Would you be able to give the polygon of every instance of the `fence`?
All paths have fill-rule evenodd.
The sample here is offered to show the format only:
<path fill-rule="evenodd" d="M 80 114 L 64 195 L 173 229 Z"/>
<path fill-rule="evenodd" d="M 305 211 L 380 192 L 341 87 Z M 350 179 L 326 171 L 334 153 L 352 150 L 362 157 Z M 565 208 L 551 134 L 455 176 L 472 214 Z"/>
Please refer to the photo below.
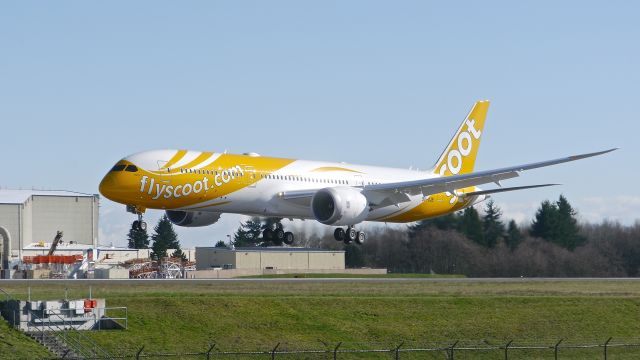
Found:
<path fill-rule="evenodd" d="M 466 342 L 454 341 L 448 344 L 418 347 L 414 346 L 406 347 L 404 342 L 384 348 L 343 346 L 342 342 L 330 345 L 325 343 L 323 348 L 311 349 L 288 349 L 279 343 L 270 348 L 252 351 L 226 351 L 213 344 L 209 345 L 207 349 L 200 352 L 184 352 L 180 353 L 156 352 L 143 346 L 136 350 L 120 351 L 117 356 L 111 355 L 108 359 L 247 359 L 363 359 L 445 359 L 449 360 L 470 358 L 475 359 L 521 359 L 525 358 L 548 359 L 610 359 L 614 354 L 616 359 L 622 358 L 635 359 L 640 358 L 640 341 L 630 342 L 615 342 L 611 337 L 605 341 L 589 343 L 566 343 L 562 338 L 550 343 L 526 344 L 519 344 L 512 340 L 502 344 L 491 345 L 486 343 L 473 345 Z M 83 359 L 107 359 L 106 357 L 83 357 Z M 62 357 L 67 360 L 73 357 Z"/>

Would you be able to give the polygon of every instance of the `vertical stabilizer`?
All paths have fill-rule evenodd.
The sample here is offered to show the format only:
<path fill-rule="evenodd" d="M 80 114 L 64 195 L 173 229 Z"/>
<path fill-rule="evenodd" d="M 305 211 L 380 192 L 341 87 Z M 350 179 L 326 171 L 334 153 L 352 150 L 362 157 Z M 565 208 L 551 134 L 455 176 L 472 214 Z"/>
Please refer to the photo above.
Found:
<path fill-rule="evenodd" d="M 464 120 L 448 145 L 436 163 L 433 171 L 443 176 L 447 176 L 471 173 L 473 170 L 480 142 L 483 132 L 486 115 L 490 104 L 488 100 L 476 102 L 471 110 Z"/>

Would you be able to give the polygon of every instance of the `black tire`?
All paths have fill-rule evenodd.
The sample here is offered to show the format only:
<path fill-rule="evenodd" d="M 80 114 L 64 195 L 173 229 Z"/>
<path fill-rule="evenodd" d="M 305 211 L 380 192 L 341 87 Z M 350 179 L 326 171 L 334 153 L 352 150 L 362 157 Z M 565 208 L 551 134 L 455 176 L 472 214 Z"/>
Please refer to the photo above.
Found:
<path fill-rule="evenodd" d="M 274 232 L 273 240 L 276 245 L 282 245 L 283 241 L 284 241 L 285 235 L 284 231 L 281 229 L 276 229 Z"/>
<path fill-rule="evenodd" d="M 136 230 L 139 230 L 140 227 L 139 222 L 140 221 L 136 220 L 132 223 L 132 228 Z"/>
<path fill-rule="evenodd" d="M 265 229 L 263 232 L 263 239 L 269 241 L 273 239 L 273 230 L 269 229 Z"/>
<path fill-rule="evenodd" d="M 139 230 L 144 231 L 148 230 L 147 229 L 147 223 L 143 221 L 140 221 L 139 224 Z"/>
<path fill-rule="evenodd" d="M 284 243 L 288 245 L 292 245 L 294 241 L 294 234 L 291 232 L 285 232 L 284 235 L 284 240 L 283 238 Z"/>
<path fill-rule="evenodd" d="M 357 239 L 357 231 L 353 228 L 348 228 L 346 232 L 345 242 L 346 241 L 351 242 Z"/>
<path fill-rule="evenodd" d="M 334 237 L 336 241 L 344 241 L 345 237 L 345 232 L 343 228 L 336 228 L 334 232 Z"/>
<path fill-rule="evenodd" d="M 356 233 L 358 234 L 357 235 L 355 241 L 357 244 L 361 245 L 365 242 L 366 238 L 366 234 L 364 231 L 360 231 Z"/>

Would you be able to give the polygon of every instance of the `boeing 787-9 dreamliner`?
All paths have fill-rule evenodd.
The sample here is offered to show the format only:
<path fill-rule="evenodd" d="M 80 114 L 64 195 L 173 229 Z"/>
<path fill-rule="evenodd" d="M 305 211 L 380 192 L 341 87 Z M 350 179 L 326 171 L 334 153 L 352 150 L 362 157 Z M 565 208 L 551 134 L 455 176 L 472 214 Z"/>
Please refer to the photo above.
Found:
<path fill-rule="evenodd" d="M 336 240 L 362 244 L 366 238 L 366 233 L 354 227 L 364 221 L 404 223 L 435 217 L 464 209 L 486 199 L 490 194 L 555 185 L 545 184 L 502 188 L 501 181 L 517 177 L 523 171 L 581 159 L 606 153 L 615 149 L 496 169 L 474 172 L 474 166 L 490 101 L 477 101 L 432 169 L 425 171 L 330 162 L 301 160 L 262 156 L 251 152 L 240 155 L 186 150 L 159 150 L 147 151 L 128 156 L 117 162 L 100 183 L 100 193 L 109 199 L 126 205 L 128 211 L 139 215 L 133 226 L 147 229 L 141 215 L 148 209 L 164 210 L 171 222 L 179 226 L 194 227 L 214 224 L 224 212 L 255 216 L 315 220 L 323 224 L 337 227 L 334 232 Z M 295 236 L 279 227 L 264 230 L 263 236 L 278 243 L 292 244 Z M 481 190 L 478 185 L 496 183 L 495 189 Z"/>

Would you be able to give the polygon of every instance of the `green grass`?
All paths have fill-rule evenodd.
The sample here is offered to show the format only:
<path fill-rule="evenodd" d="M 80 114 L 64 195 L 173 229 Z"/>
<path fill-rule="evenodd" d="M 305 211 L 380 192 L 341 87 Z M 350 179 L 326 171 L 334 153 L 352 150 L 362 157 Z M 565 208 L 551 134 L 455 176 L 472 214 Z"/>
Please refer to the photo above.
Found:
<path fill-rule="evenodd" d="M 92 282 L 93 297 L 106 297 L 108 306 L 127 306 L 129 310 L 129 330 L 92 332 L 91 336 L 111 351 L 119 353 L 135 353 L 143 344 L 146 352 L 166 352 L 205 351 L 209 343 L 216 343 L 219 350 L 267 350 L 281 342 L 280 349 L 304 348 L 323 349 L 343 341 L 341 348 L 381 347 L 390 348 L 404 341 L 403 347 L 442 345 L 461 339 L 460 344 L 503 344 L 513 339 L 515 344 L 553 344 L 563 337 L 563 344 L 602 342 L 613 336 L 613 342 L 640 342 L 640 281 L 545 281 L 525 280 L 503 283 L 489 281 L 471 282 L 464 279 L 425 281 L 408 279 L 401 281 L 313 280 L 276 279 L 268 281 L 163 281 L 128 283 Z M 67 286 L 70 299 L 87 296 L 89 282 L 38 282 L 31 285 L 32 298 L 61 299 Z M 602 349 L 581 350 L 561 349 L 562 359 L 601 358 Z M 456 359 L 503 358 L 502 350 L 482 353 L 459 352 Z M 26 298 L 27 284 L 4 282 L 0 287 L 21 298 Z M 611 349 L 615 359 L 640 359 L 640 349 Z M 523 352 L 514 350 L 515 358 L 553 358 L 552 350 Z M 444 359 L 443 352 L 431 354 L 402 354 L 401 359 L 416 358 Z M 15 332 L 0 326 L 0 336 L 14 336 Z M 373 358 L 369 355 L 345 356 L 339 358 Z M 0 347 L 0 358 L 6 358 L 6 348 Z M 391 358 L 388 353 L 377 358 Z"/>
<path fill-rule="evenodd" d="M 54 356 L 50 352 L 33 340 L 20 332 L 12 329 L 6 321 L 0 321 L 0 359 L 22 359 L 45 358 L 51 358 Z"/>

